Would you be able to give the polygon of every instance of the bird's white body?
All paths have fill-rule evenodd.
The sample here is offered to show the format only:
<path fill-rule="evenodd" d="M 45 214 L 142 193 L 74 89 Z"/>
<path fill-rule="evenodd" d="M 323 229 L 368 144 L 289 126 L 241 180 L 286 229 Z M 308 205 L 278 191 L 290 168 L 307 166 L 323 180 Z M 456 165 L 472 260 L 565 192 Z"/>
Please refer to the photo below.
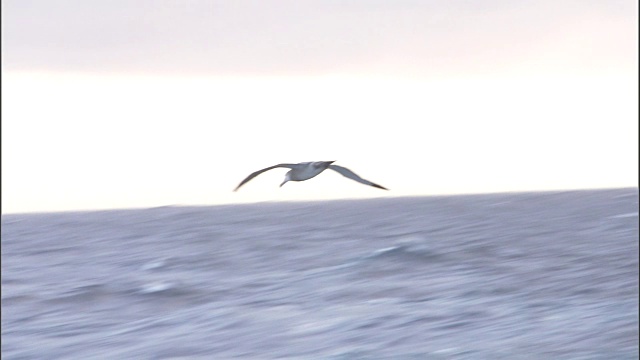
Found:
<path fill-rule="evenodd" d="M 364 179 L 360 177 L 350 170 L 346 168 L 331 164 L 335 161 L 320 161 L 316 162 L 306 162 L 294 164 L 285 163 L 276 165 L 259 170 L 251 174 L 238 185 L 234 191 L 236 191 L 243 185 L 255 177 L 264 172 L 278 167 L 282 167 L 291 169 L 286 174 L 283 183 L 279 185 L 282 186 L 289 181 L 304 181 L 312 178 L 318 175 L 327 169 L 331 169 L 346 177 L 364 184 L 386 190 L 388 189 Z"/>
<path fill-rule="evenodd" d="M 288 181 L 302 181 L 310 179 L 318 175 L 328 168 L 331 162 L 302 162 L 304 163 L 295 164 L 285 175 L 285 179 Z"/>

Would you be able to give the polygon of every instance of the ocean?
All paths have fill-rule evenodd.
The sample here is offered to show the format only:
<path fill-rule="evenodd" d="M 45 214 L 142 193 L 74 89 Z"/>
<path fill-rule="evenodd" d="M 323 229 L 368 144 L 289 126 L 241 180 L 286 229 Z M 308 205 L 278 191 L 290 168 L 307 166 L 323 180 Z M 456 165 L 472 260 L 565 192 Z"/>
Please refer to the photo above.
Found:
<path fill-rule="evenodd" d="M 163 207 L 146 209 L 2 215 L 1 250 L 2 268 L 2 359 L 550 359 L 638 359 L 638 289 L 639 267 L 638 188 L 623 189 L 390 198 L 305 202 L 264 203 L 202 207 Z"/>

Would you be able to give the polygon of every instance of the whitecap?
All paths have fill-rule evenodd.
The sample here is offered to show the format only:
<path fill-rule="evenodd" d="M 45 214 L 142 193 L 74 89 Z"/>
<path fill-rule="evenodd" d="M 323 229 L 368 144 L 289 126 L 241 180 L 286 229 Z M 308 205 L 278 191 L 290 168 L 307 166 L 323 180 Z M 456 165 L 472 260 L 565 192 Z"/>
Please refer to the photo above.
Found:
<path fill-rule="evenodd" d="M 160 282 L 155 282 L 147 284 L 144 285 L 139 291 L 140 293 L 145 294 L 150 294 L 154 293 L 165 292 L 174 289 L 176 286 L 176 284 L 171 282 L 165 281 L 158 281 Z"/>
<path fill-rule="evenodd" d="M 146 271 L 155 269 L 160 268 L 165 266 L 168 259 L 167 257 L 156 260 L 147 262 L 140 267 L 140 270 Z"/>
<path fill-rule="evenodd" d="M 639 215 L 639 213 L 638 212 L 634 212 L 632 213 L 627 213 L 611 216 L 608 218 L 625 218 L 638 217 Z"/>

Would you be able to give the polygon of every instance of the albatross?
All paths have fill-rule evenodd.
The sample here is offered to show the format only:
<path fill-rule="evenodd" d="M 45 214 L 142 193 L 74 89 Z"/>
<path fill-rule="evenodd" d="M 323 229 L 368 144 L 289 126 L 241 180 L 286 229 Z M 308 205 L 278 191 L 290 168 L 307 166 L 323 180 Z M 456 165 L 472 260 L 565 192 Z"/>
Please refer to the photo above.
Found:
<path fill-rule="evenodd" d="M 242 186 L 257 176 L 269 170 L 277 168 L 286 168 L 290 169 L 285 175 L 285 180 L 280 184 L 280 188 L 289 181 L 304 181 L 312 178 L 318 175 L 327 169 L 331 169 L 350 179 L 354 180 L 363 184 L 385 190 L 389 189 L 362 178 L 350 170 L 344 167 L 331 164 L 336 161 L 317 161 L 315 162 L 304 162 L 295 164 L 285 163 L 275 165 L 254 172 L 245 178 L 234 190 L 235 192 Z"/>

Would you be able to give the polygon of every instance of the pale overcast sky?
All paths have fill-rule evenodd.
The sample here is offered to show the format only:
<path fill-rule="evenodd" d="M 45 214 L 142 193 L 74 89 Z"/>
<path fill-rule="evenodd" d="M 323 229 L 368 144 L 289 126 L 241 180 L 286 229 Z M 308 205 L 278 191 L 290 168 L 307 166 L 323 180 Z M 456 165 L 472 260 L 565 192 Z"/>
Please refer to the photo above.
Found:
<path fill-rule="evenodd" d="M 506 1 L 502 0 L 478 1 L 200 1 L 158 0 L 150 1 L 10 0 L 2 2 L 2 213 L 10 212 L 219 204 L 245 202 L 638 186 L 638 6 L 636 1 Z M 287 170 L 277 169 L 259 176 L 236 193 L 231 190 L 250 172 L 280 162 L 333 160 L 392 190 L 385 192 L 350 181 L 335 173 L 324 173 L 311 181 L 278 186 Z"/>

